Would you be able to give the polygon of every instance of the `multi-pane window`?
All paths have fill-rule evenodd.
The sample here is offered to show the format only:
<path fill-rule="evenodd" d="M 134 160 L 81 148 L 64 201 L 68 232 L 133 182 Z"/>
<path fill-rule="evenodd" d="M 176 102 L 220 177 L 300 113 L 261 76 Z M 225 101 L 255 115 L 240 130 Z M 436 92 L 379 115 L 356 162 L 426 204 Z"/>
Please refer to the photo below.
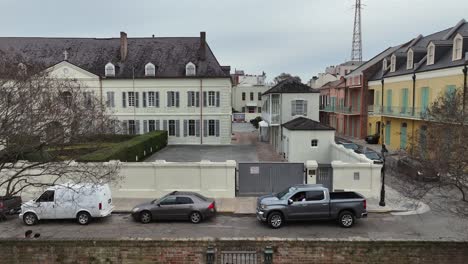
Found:
<path fill-rule="evenodd" d="M 188 99 L 187 97 L 188 103 L 188 107 L 196 107 L 198 106 L 199 94 L 198 92 L 190 91 L 188 93 Z"/>
<path fill-rule="evenodd" d="M 176 136 L 176 129 L 175 120 L 169 120 L 169 132 L 168 130 L 169 136 Z"/>
<path fill-rule="evenodd" d="M 189 136 L 193 136 L 197 135 L 195 133 L 195 120 L 189 120 L 188 123 L 188 134 Z"/>
<path fill-rule="evenodd" d="M 128 106 L 135 106 L 135 93 L 133 92 L 128 92 Z"/>
<path fill-rule="evenodd" d="M 262 108 L 260 107 L 258 107 L 258 113 L 261 113 L 262 112 Z"/>
<path fill-rule="evenodd" d="M 427 52 L 428 54 L 427 65 L 431 65 L 434 64 L 434 58 L 435 52 L 434 47 L 431 43 L 428 48 L 428 52 Z"/>
<path fill-rule="evenodd" d="M 258 100 L 261 101 L 262 99 L 262 93 L 260 92 L 258 92 Z"/>
<path fill-rule="evenodd" d="M 114 97 L 115 99 L 115 93 L 113 92 L 107 92 L 107 97 L 106 106 L 109 107 L 115 107 L 115 102 Z"/>
<path fill-rule="evenodd" d="M 215 136 L 216 127 L 215 126 L 215 120 L 209 120 L 208 123 L 208 135 L 211 136 Z"/>
<path fill-rule="evenodd" d="M 135 135 L 136 133 L 136 131 L 135 120 L 129 120 L 128 123 L 128 131 L 130 135 Z"/>
<path fill-rule="evenodd" d="M 210 106 L 214 106 L 216 105 L 216 101 L 215 92 L 213 91 L 209 91 L 208 94 L 208 105 Z"/>
<path fill-rule="evenodd" d="M 391 63 L 390 70 L 391 72 L 395 72 L 396 68 L 396 57 L 394 54 L 391 58 Z"/>
<path fill-rule="evenodd" d="M 156 107 L 158 105 L 157 102 L 157 98 L 159 94 L 156 92 L 148 92 L 148 106 L 151 107 Z"/>
<path fill-rule="evenodd" d="M 254 93 L 252 92 L 250 92 L 250 101 L 253 101 L 254 99 Z"/>
<path fill-rule="evenodd" d="M 145 69 L 145 76 L 155 76 L 155 65 L 151 63 L 147 63 L 149 64 L 146 64 Z"/>
<path fill-rule="evenodd" d="M 311 146 L 313 147 L 317 147 L 318 145 L 318 140 L 317 139 L 313 139 L 312 141 L 311 139 Z"/>
<path fill-rule="evenodd" d="M 246 93 L 244 92 L 242 92 L 242 100 L 245 101 L 246 97 Z"/>
<path fill-rule="evenodd" d="M 293 100 L 292 103 L 292 111 L 291 109 L 292 116 L 298 115 L 302 115 L 306 116 L 307 114 L 307 101 L 303 100 Z"/>
<path fill-rule="evenodd" d="M 179 92 L 167 92 L 167 106 L 170 107 L 179 107 Z"/>
<path fill-rule="evenodd" d="M 454 47 L 453 60 L 457 60 L 462 58 L 462 43 L 463 41 L 461 37 L 457 36 L 454 41 Z"/>
<path fill-rule="evenodd" d="M 407 61 L 407 69 L 412 69 L 413 67 L 413 63 L 414 65 L 413 61 L 414 55 L 412 50 L 410 50 L 409 52 L 408 50 Z"/>
<path fill-rule="evenodd" d="M 149 132 L 155 131 L 155 120 L 149 120 L 148 124 L 149 130 Z"/>

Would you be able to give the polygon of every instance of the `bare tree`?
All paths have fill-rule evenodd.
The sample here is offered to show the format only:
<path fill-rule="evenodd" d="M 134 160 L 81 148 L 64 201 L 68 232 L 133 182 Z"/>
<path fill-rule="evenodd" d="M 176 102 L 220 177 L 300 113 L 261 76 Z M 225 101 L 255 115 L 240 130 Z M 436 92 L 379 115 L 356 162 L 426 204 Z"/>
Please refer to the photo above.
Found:
<path fill-rule="evenodd" d="M 281 73 L 281 74 L 275 77 L 274 79 L 274 83 L 277 84 L 282 81 L 289 79 L 294 79 L 298 81 L 299 82 L 301 82 L 301 80 L 299 76 L 292 76 L 291 74 L 287 73 Z"/>
<path fill-rule="evenodd" d="M 60 182 L 71 181 L 78 183 L 106 183 L 117 179 L 118 166 L 112 163 L 102 164 L 89 164 L 77 163 L 72 160 L 80 154 L 75 154 L 68 148 L 72 144 L 79 143 L 99 135 L 114 133 L 115 123 L 100 101 L 77 80 L 53 78 L 43 65 L 29 62 L 21 58 L 12 58 L 4 57 L 0 62 L 0 193 L 7 197 L 18 195 L 30 187 L 40 187 L 53 185 Z"/>
<path fill-rule="evenodd" d="M 468 145 L 466 141 L 468 137 L 468 112 L 464 109 L 463 98 L 463 89 L 458 89 L 453 92 L 440 97 L 430 105 L 426 112 L 421 112 L 424 122 L 412 139 L 409 151 L 411 157 L 415 162 L 417 170 L 416 174 L 410 175 L 404 179 L 405 194 L 413 198 L 425 200 L 430 203 L 433 208 L 441 207 L 464 217 L 468 217 Z"/>

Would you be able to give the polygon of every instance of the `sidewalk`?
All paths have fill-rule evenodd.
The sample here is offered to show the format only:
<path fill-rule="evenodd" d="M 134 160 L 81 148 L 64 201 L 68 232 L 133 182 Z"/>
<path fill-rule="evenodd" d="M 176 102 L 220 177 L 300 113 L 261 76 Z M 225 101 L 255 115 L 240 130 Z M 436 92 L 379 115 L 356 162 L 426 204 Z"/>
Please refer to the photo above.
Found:
<path fill-rule="evenodd" d="M 384 207 L 379 206 L 379 198 L 371 198 L 367 199 L 367 208 L 369 213 L 383 213 L 406 214 L 404 215 L 413 214 L 420 214 L 430 210 L 428 206 L 422 203 L 406 198 L 392 188 L 386 186 L 386 206 Z M 241 215 L 251 215 L 256 213 L 256 197 L 237 197 L 235 198 L 216 198 L 217 211 L 221 213 L 227 213 Z M 136 205 L 150 201 L 150 199 L 132 198 L 114 198 L 114 204 L 116 207 L 114 211 L 118 213 L 129 213 Z"/>

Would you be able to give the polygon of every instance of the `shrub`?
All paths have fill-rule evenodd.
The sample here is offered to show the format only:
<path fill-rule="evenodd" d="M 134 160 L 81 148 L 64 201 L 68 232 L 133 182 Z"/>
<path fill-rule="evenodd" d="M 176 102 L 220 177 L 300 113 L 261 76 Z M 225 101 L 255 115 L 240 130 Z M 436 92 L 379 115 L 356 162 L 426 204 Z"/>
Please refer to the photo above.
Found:
<path fill-rule="evenodd" d="M 257 130 L 259 127 L 259 122 L 262 121 L 262 117 L 259 116 L 254 119 L 251 119 L 250 122 Z"/>
<path fill-rule="evenodd" d="M 158 151 L 167 146 L 167 131 L 154 131 L 152 132 L 137 136 L 127 141 L 122 142 L 110 147 L 101 149 L 83 156 L 78 160 L 85 162 L 102 162 L 111 160 L 130 161 L 140 161 L 153 153 Z"/>

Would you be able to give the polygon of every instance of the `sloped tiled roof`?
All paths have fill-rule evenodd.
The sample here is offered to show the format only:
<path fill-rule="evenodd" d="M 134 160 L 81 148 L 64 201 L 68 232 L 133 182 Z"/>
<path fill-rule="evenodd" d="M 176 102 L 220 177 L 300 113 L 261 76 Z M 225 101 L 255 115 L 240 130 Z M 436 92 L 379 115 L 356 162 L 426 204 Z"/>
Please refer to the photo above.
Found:
<path fill-rule="evenodd" d="M 465 59 L 453 61 L 452 59 L 453 39 L 459 32 L 461 35 L 468 33 L 468 23 L 462 20 L 455 26 L 423 37 L 419 37 L 415 39 L 408 45 L 403 46 L 391 54 L 397 54 L 397 66 L 394 72 L 380 68 L 369 80 L 379 80 L 383 77 L 391 77 L 421 72 L 460 66 L 465 64 Z M 427 47 L 432 41 L 436 46 L 436 56 L 435 63 L 431 65 L 426 64 Z M 413 69 L 407 69 L 407 52 L 411 47 L 415 52 L 415 56 Z M 468 45 L 464 45 L 462 53 L 464 57 L 465 52 L 468 52 Z M 388 65 L 390 65 L 390 55 L 387 57 L 388 61 Z"/>
<path fill-rule="evenodd" d="M 279 93 L 319 93 L 321 92 L 317 89 L 312 88 L 308 86 L 293 78 L 289 78 L 291 79 L 284 80 L 274 86 L 268 90 L 264 93 L 262 94 Z"/>
<path fill-rule="evenodd" d="M 304 117 L 299 117 L 281 125 L 289 130 L 335 130 L 334 128 L 320 123 L 320 122 L 315 121 Z"/>
<path fill-rule="evenodd" d="M 120 38 L 109 38 L 105 39 L 93 38 L 53 38 L 31 37 L 0 37 L 0 58 L 4 56 L 10 56 L 27 63 L 37 63 L 49 67 L 54 65 L 64 60 L 64 51 L 67 50 L 69 62 L 91 73 L 101 76 L 105 76 L 105 66 L 109 61 L 116 66 L 115 78 L 132 78 L 133 67 L 135 67 L 135 77 L 144 77 L 144 67 L 149 61 L 156 66 L 156 77 L 185 77 L 185 66 L 189 61 L 196 65 L 197 77 L 229 77 L 229 73 L 223 70 L 208 45 L 205 45 L 205 60 L 200 59 L 201 37 L 165 37 L 143 38 L 127 38 L 128 44 L 128 54 L 125 61 L 120 61 Z"/>

